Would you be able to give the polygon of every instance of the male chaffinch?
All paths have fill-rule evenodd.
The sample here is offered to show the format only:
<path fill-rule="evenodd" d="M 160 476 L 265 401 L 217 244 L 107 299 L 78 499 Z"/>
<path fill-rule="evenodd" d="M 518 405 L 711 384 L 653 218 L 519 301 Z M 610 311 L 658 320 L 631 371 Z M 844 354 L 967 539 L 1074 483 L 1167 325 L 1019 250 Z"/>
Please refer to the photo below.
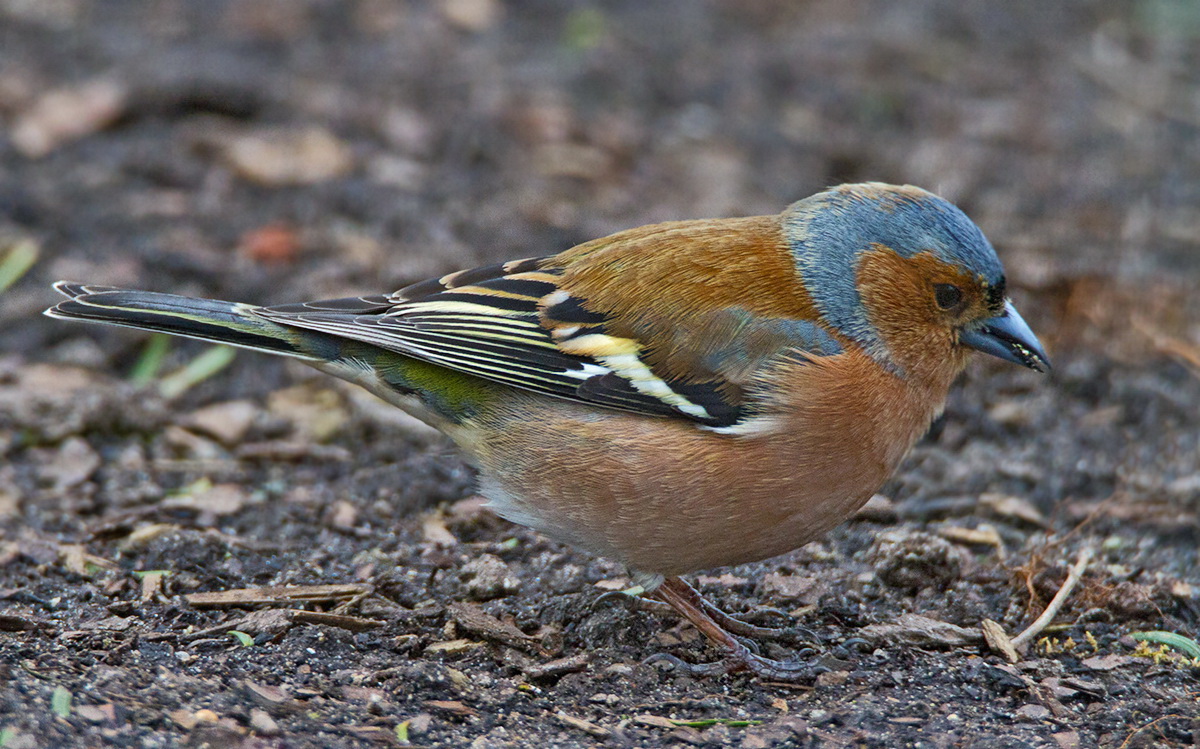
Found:
<path fill-rule="evenodd" d="M 802 666 L 761 658 L 733 635 L 760 631 L 718 611 L 678 576 L 695 570 L 762 560 L 803 546 L 853 513 L 881 486 L 941 410 L 970 348 L 1044 372 L 1050 364 L 1037 339 L 1006 297 L 1003 267 L 985 236 L 956 206 L 917 187 L 870 183 L 839 186 L 804 199 L 773 216 L 671 222 L 630 229 L 550 255 L 461 271 L 383 295 L 267 307 L 61 282 L 55 288 L 70 298 L 46 311 L 52 316 L 160 331 L 289 356 L 362 386 L 449 435 L 478 469 L 480 491 L 497 514 L 559 540 L 627 564 L 645 590 L 674 607 L 725 652 L 723 662 L 691 668 L 700 673 L 746 670 L 774 678 L 799 678 Z"/>

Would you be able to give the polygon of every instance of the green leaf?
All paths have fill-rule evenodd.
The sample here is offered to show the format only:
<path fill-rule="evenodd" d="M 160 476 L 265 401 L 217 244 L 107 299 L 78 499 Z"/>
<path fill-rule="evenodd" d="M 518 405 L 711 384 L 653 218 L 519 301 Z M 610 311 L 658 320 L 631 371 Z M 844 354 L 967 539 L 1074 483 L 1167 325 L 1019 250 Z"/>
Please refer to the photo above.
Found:
<path fill-rule="evenodd" d="M 0 730 L 0 749 L 8 745 L 11 740 L 17 736 L 17 729 L 10 727 L 6 727 Z"/>
<path fill-rule="evenodd" d="M 229 365 L 236 358 L 237 350 L 231 346 L 217 345 L 206 350 L 179 369 L 162 378 L 159 383 L 159 389 L 164 398 L 171 399 L 177 397 L 196 385 L 211 377 Z"/>
<path fill-rule="evenodd" d="M 583 7 L 568 13 L 564 27 L 563 42 L 567 49 L 576 52 L 581 52 L 598 46 L 603 40 L 608 30 L 608 20 L 602 11 L 589 7 Z"/>
<path fill-rule="evenodd" d="M 1200 644 L 1192 639 L 1176 633 L 1161 631 L 1132 632 L 1131 636 L 1134 640 L 1162 644 L 1180 652 L 1193 659 L 1200 659 Z"/>
<path fill-rule="evenodd" d="M 744 727 L 760 725 L 762 721 L 754 720 L 720 719 L 705 719 L 690 721 L 686 721 L 670 719 L 672 723 L 678 726 L 683 726 L 695 728 L 704 728 L 719 724 L 731 727 Z"/>
<path fill-rule="evenodd" d="M 50 703 L 51 709 L 57 717 L 65 719 L 70 716 L 72 701 L 72 697 L 71 692 L 64 687 L 60 685 L 55 687 L 51 695 Z"/>
<path fill-rule="evenodd" d="M 406 744 L 410 743 L 409 736 L 409 728 L 411 721 L 409 720 L 405 720 L 395 726 L 395 733 L 397 738 L 402 744 Z"/>
<path fill-rule="evenodd" d="M 229 634 L 236 638 L 243 647 L 251 647 L 255 645 L 254 638 L 244 632 L 236 630 L 230 630 Z"/>
<path fill-rule="evenodd" d="M 35 263 L 40 253 L 40 249 L 37 243 L 29 239 L 18 239 L 10 243 L 8 251 L 0 261 L 0 292 L 5 290 L 21 278 Z"/>
<path fill-rule="evenodd" d="M 172 342 L 172 337 L 164 333 L 156 333 L 149 338 L 143 348 L 140 356 L 129 374 L 129 380 L 136 385 L 145 385 L 153 380 L 161 368 L 169 352 Z"/>

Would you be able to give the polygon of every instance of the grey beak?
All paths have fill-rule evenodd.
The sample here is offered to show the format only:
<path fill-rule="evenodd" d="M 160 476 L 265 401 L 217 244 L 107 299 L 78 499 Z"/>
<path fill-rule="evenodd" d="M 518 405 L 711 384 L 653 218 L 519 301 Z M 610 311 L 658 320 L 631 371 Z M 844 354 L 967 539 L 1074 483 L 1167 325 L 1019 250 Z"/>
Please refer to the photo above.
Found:
<path fill-rule="evenodd" d="M 1007 361 L 1019 364 L 1040 372 L 1050 370 L 1050 361 L 1036 336 L 1016 310 L 1011 301 L 1007 301 L 1001 314 L 960 331 L 959 340 L 960 344 Z"/>

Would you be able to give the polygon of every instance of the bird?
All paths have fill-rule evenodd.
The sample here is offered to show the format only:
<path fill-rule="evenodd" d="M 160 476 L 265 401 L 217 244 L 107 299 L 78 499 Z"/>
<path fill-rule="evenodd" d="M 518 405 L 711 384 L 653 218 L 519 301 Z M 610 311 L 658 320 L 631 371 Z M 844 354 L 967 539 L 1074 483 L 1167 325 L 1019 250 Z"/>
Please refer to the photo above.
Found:
<path fill-rule="evenodd" d="M 696 664 L 667 659 L 698 674 L 747 672 L 765 678 L 799 680 L 809 673 L 801 661 L 768 659 L 743 639 L 764 631 L 709 604 L 682 576 L 702 570 L 763 560 L 800 548 L 848 518 L 876 493 L 943 410 L 949 391 L 974 350 L 1044 373 L 1051 366 L 1044 348 L 1008 298 L 1004 267 L 981 229 L 954 204 L 919 187 L 871 182 L 834 186 L 795 202 L 777 215 L 674 221 L 628 229 L 551 254 L 461 270 L 381 295 L 265 306 L 66 282 L 54 285 L 67 298 L 45 311 L 48 316 L 162 332 L 291 357 L 362 387 L 446 434 L 478 472 L 478 490 L 494 513 L 566 544 L 623 563 L 647 596 L 675 608 L 721 652 L 720 661 Z"/>

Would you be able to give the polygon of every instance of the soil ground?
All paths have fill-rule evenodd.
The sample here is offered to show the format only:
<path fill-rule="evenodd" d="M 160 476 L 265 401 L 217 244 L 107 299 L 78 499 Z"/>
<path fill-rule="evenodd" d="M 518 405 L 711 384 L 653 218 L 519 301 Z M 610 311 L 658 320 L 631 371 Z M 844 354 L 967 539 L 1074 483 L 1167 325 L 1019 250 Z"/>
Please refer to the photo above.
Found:
<path fill-rule="evenodd" d="M 311 0 L 0 0 L 0 257 L 37 249 L 37 260 L 0 300 L 0 746 L 459 746 L 1162 747 L 1200 744 L 1199 670 L 1183 654 L 1200 624 L 1200 246 L 1200 13 L 1175 0 L 626 2 Z M 701 574 L 696 584 L 728 611 L 783 610 L 786 635 L 762 648 L 781 658 L 811 650 L 823 668 L 815 683 L 785 686 L 741 676 L 694 679 L 642 661 L 659 652 L 698 662 L 714 655 L 676 616 L 597 598 L 626 584 L 625 571 L 493 518 L 470 499 L 471 473 L 440 438 L 360 393 L 295 364 L 243 353 L 219 371 L 187 376 L 213 357 L 205 346 L 41 319 L 58 278 L 268 303 L 379 292 L 461 267 L 558 251 L 586 238 L 661 219 L 770 213 L 831 183 L 869 179 L 922 184 L 958 203 L 984 228 L 1004 258 L 1017 302 L 1057 365 L 1048 377 L 980 360 L 964 376 L 942 421 L 866 511 L 822 541 L 770 562 Z M 1043 611 L 1084 549 L 1095 553 L 1067 604 L 1013 664 L 981 641 L 981 623 L 991 619 L 1012 637 Z M 1173 632 L 1186 640 L 1175 648 L 1137 648 L 1132 633 Z"/>

